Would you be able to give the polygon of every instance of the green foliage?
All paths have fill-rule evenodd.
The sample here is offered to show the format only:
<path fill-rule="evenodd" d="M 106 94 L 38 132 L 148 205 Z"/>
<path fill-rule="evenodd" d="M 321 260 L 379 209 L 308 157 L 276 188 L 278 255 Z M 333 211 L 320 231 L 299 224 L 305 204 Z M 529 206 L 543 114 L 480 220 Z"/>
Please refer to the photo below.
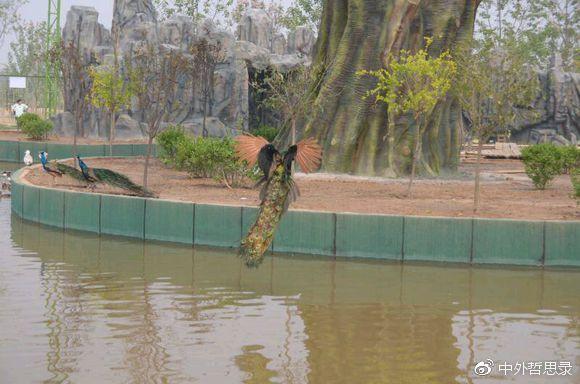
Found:
<path fill-rule="evenodd" d="M 157 136 L 157 143 L 160 147 L 161 150 L 160 157 L 166 164 L 171 164 L 175 165 L 175 160 L 177 156 L 178 148 L 182 141 L 186 140 L 188 138 L 182 127 L 178 125 L 174 125 L 167 128 Z"/>
<path fill-rule="evenodd" d="M 578 51 L 578 33 L 580 21 L 580 11 L 577 0 L 483 0 L 478 8 L 476 38 L 482 47 L 507 48 L 517 50 L 517 54 L 527 63 L 536 66 L 547 68 L 551 57 L 555 52 L 562 57 L 565 70 L 573 70 L 578 64 L 574 62 Z"/>
<path fill-rule="evenodd" d="M 273 141 L 279 132 L 279 129 L 273 126 L 265 125 L 260 125 L 259 127 L 252 132 L 252 134 L 256 136 L 260 136 L 264 138 L 270 142 L 274 142 Z"/>
<path fill-rule="evenodd" d="M 570 174 L 571 180 L 574 190 L 575 197 L 578 199 L 580 198 L 580 166 L 575 166 L 570 170 Z"/>
<path fill-rule="evenodd" d="M 126 86 L 123 78 L 115 68 L 111 66 L 100 66 L 95 68 L 90 68 L 89 75 L 92 80 L 92 86 L 90 96 L 93 105 L 100 108 L 106 108 L 110 113 L 114 113 L 121 109 L 130 105 L 132 95 L 131 88 Z"/>
<path fill-rule="evenodd" d="M 178 169 L 186 171 L 193 177 L 212 178 L 224 183 L 228 187 L 233 186 L 244 185 L 246 180 L 253 177 L 253 172 L 236 159 L 234 141 L 230 138 L 196 137 L 185 134 L 180 127 L 170 127 L 158 136 L 158 140 L 164 161 Z"/>
<path fill-rule="evenodd" d="M 307 25 L 316 31 L 320 22 L 323 8 L 323 0 L 295 0 L 285 11 L 281 19 L 281 24 L 290 30 L 294 30 L 297 26 Z"/>
<path fill-rule="evenodd" d="M 453 89 L 463 108 L 470 114 L 474 136 L 484 140 L 493 133 L 499 131 L 507 131 L 513 128 L 517 128 L 517 122 L 521 117 L 523 107 L 531 107 L 539 90 L 539 84 L 537 76 L 534 71 L 525 70 L 526 66 L 525 58 L 519 54 L 519 50 L 512 47 L 505 47 L 499 52 L 494 48 L 479 47 L 472 41 L 470 46 L 458 49 L 455 55 L 458 65 L 458 69 Z M 533 112 L 526 111 L 528 118 L 532 118 Z"/>
<path fill-rule="evenodd" d="M 10 50 L 8 53 L 8 63 L 5 70 L 8 74 L 25 76 L 26 75 L 44 75 L 44 65 L 46 57 L 46 46 L 45 42 L 46 36 L 46 22 L 40 22 L 38 23 L 30 22 L 20 23 L 14 26 L 15 39 L 9 44 Z"/>
<path fill-rule="evenodd" d="M 234 0 L 154 0 L 153 2 L 159 14 L 161 19 L 167 19 L 177 15 L 186 15 L 197 21 L 208 18 L 217 23 L 218 25 L 224 23 L 231 25 L 231 9 L 234 3 Z"/>
<path fill-rule="evenodd" d="M 568 146 L 558 147 L 561 154 L 562 162 L 562 173 L 570 173 L 575 168 L 580 168 L 580 150 L 574 145 L 570 145 Z"/>
<path fill-rule="evenodd" d="M 527 147 L 522 150 L 522 157 L 525 167 L 525 172 L 538 189 L 545 189 L 556 176 L 561 174 L 563 166 L 562 152 L 558 147 L 551 143 L 544 143 L 542 144 L 534 145 Z"/>
<path fill-rule="evenodd" d="M 27 0 L 2 0 L 0 3 L 0 49 L 4 42 L 4 38 L 12 31 L 17 29 L 21 22 L 19 8 L 28 2 Z"/>
<path fill-rule="evenodd" d="M 397 114 L 412 112 L 415 117 L 431 112 L 436 104 L 450 89 L 453 77 L 456 71 L 456 64 L 447 50 L 437 57 L 431 57 L 428 52 L 432 39 L 427 39 L 426 47 L 414 53 L 403 49 L 398 57 L 391 56 L 387 68 L 371 71 L 359 71 L 358 75 L 368 75 L 377 79 L 376 87 L 368 93 L 378 100 L 386 103 L 391 111 Z"/>
<path fill-rule="evenodd" d="M 19 119 L 19 123 L 23 132 L 30 138 L 34 140 L 42 140 L 53 128 L 53 124 L 48 120 L 44 120 L 39 116 L 33 113 L 24 113 Z"/>

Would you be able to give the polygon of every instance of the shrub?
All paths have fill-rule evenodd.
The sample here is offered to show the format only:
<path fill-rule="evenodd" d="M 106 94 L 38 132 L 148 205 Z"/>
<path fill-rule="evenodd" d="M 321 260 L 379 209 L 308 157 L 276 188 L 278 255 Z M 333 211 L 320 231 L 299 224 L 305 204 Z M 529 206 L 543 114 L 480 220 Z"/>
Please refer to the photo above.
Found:
<path fill-rule="evenodd" d="M 178 125 L 169 127 L 157 136 L 157 142 L 161 148 L 161 152 L 160 156 L 161 160 L 167 164 L 171 164 L 176 165 L 175 162 L 176 157 L 178 148 L 181 142 L 187 139 L 187 136 L 182 127 Z"/>
<path fill-rule="evenodd" d="M 250 176 L 250 170 L 243 164 L 238 161 L 235 155 L 234 141 L 230 138 L 209 138 L 198 137 L 194 138 L 189 136 L 185 139 L 180 141 L 178 145 L 174 162 L 177 167 L 186 171 L 193 177 L 198 177 L 213 178 L 224 183 L 228 187 L 235 185 L 243 185 L 245 180 Z"/>
<path fill-rule="evenodd" d="M 263 137 L 270 142 L 274 140 L 277 135 L 279 131 L 278 128 L 272 126 L 264 125 L 260 125 L 257 129 L 252 132 L 255 136 L 261 136 Z"/>
<path fill-rule="evenodd" d="M 544 143 L 542 144 L 534 145 L 527 147 L 522 150 L 522 157 L 525 167 L 525 172 L 538 189 L 545 189 L 548 184 L 558 175 L 562 173 L 563 166 L 562 151 L 552 143 Z"/>
<path fill-rule="evenodd" d="M 558 147 L 561 154 L 562 162 L 562 173 L 568 174 L 574 167 L 580 166 L 580 150 L 574 145 L 570 145 L 568 146 Z"/>
<path fill-rule="evenodd" d="M 44 120 L 39 116 L 33 113 L 24 113 L 19 119 L 19 123 L 22 130 L 28 137 L 34 140 L 42 140 L 53 128 L 53 124 L 48 120 Z"/>
<path fill-rule="evenodd" d="M 576 198 L 580 198 L 580 166 L 576 166 L 570 169 L 570 175 L 572 184 L 574 189 L 574 193 Z"/>

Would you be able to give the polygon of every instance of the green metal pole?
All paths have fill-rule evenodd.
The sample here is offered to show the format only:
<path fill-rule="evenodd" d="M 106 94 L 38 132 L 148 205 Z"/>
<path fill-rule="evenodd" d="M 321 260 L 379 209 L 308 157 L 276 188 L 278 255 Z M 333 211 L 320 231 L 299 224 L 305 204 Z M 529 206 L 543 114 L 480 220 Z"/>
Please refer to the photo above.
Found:
<path fill-rule="evenodd" d="M 52 49 L 60 44 L 61 30 L 60 24 L 61 0 L 48 0 L 47 27 L 45 40 L 46 44 L 45 73 L 45 86 L 46 98 L 45 113 L 46 117 L 50 117 L 56 113 L 56 107 L 58 96 L 58 89 L 59 67 L 58 63 L 51 59 L 50 52 Z"/>

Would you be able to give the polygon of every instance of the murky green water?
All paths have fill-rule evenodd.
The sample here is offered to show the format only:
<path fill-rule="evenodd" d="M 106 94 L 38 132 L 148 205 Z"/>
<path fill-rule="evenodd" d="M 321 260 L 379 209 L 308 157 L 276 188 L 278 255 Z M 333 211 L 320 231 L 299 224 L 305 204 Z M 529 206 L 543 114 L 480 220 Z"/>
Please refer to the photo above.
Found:
<path fill-rule="evenodd" d="M 233 252 L 199 249 L 64 232 L 25 222 L 10 214 L 9 200 L 0 200 L 0 383 L 270 383 L 491 383 L 495 382 L 580 383 L 580 271 L 494 268 L 473 268 L 288 257 L 269 257 L 257 271 L 244 268 Z M 570 362 L 574 376 L 535 376 L 498 371 L 500 362 L 516 363 L 549 361 Z M 476 362 L 489 358 L 495 361 L 491 375 L 480 379 L 471 372 Z"/>

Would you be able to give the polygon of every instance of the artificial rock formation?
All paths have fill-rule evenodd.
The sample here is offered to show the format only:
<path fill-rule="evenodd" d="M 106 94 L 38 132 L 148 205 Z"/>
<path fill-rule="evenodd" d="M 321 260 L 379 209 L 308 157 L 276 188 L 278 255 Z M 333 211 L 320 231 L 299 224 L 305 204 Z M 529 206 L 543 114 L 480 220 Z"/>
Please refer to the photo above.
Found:
<path fill-rule="evenodd" d="M 209 19 L 196 24 L 190 17 L 178 16 L 159 22 L 151 0 L 117 0 L 114 12 L 113 27 L 118 33 L 119 56 L 130 56 L 136 47 L 144 41 L 155 42 L 162 49 L 187 50 L 192 43 L 199 39 L 205 39 L 212 43 L 219 43 L 223 52 L 223 61 L 217 64 L 214 74 L 214 84 L 207 122 L 210 135 L 222 136 L 234 133 L 238 129 L 248 129 L 250 118 L 250 73 L 274 68 L 285 71 L 308 62 L 309 58 L 307 54 L 311 49 L 314 41 L 314 33 L 306 28 L 301 28 L 288 44 L 284 36 L 273 32 L 272 22 L 263 10 L 249 9 L 238 27 L 239 40 L 229 31 L 218 29 Z M 65 41 L 73 41 L 80 47 L 87 63 L 92 59 L 102 64 L 113 63 L 113 40 L 109 31 L 98 22 L 98 13 L 93 7 L 72 6 L 68 13 L 62 36 Z M 173 114 L 167 123 L 179 123 L 194 134 L 199 134 L 203 112 L 203 104 L 201 92 L 186 81 L 181 81 L 179 89 L 180 107 Z M 132 108 L 119 114 L 117 122 L 117 137 L 129 139 L 143 137 L 145 131 L 140 123 L 140 111 Z M 93 137 L 107 137 L 109 130 L 109 119 L 105 111 L 93 108 L 85 117 L 85 135 Z M 68 111 L 54 117 L 55 133 L 62 135 L 71 135 L 74 131 Z M 71 110 L 65 104 L 65 111 Z"/>
<path fill-rule="evenodd" d="M 580 73 L 565 72 L 562 67 L 561 58 L 555 54 L 551 61 L 551 65 L 548 71 L 539 73 L 540 89 L 532 110 L 521 110 L 522 119 L 513 130 L 513 139 L 519 143 L 535 143 L 547 141 L 562 145 L 576 144 L 580 138 Z"/>

